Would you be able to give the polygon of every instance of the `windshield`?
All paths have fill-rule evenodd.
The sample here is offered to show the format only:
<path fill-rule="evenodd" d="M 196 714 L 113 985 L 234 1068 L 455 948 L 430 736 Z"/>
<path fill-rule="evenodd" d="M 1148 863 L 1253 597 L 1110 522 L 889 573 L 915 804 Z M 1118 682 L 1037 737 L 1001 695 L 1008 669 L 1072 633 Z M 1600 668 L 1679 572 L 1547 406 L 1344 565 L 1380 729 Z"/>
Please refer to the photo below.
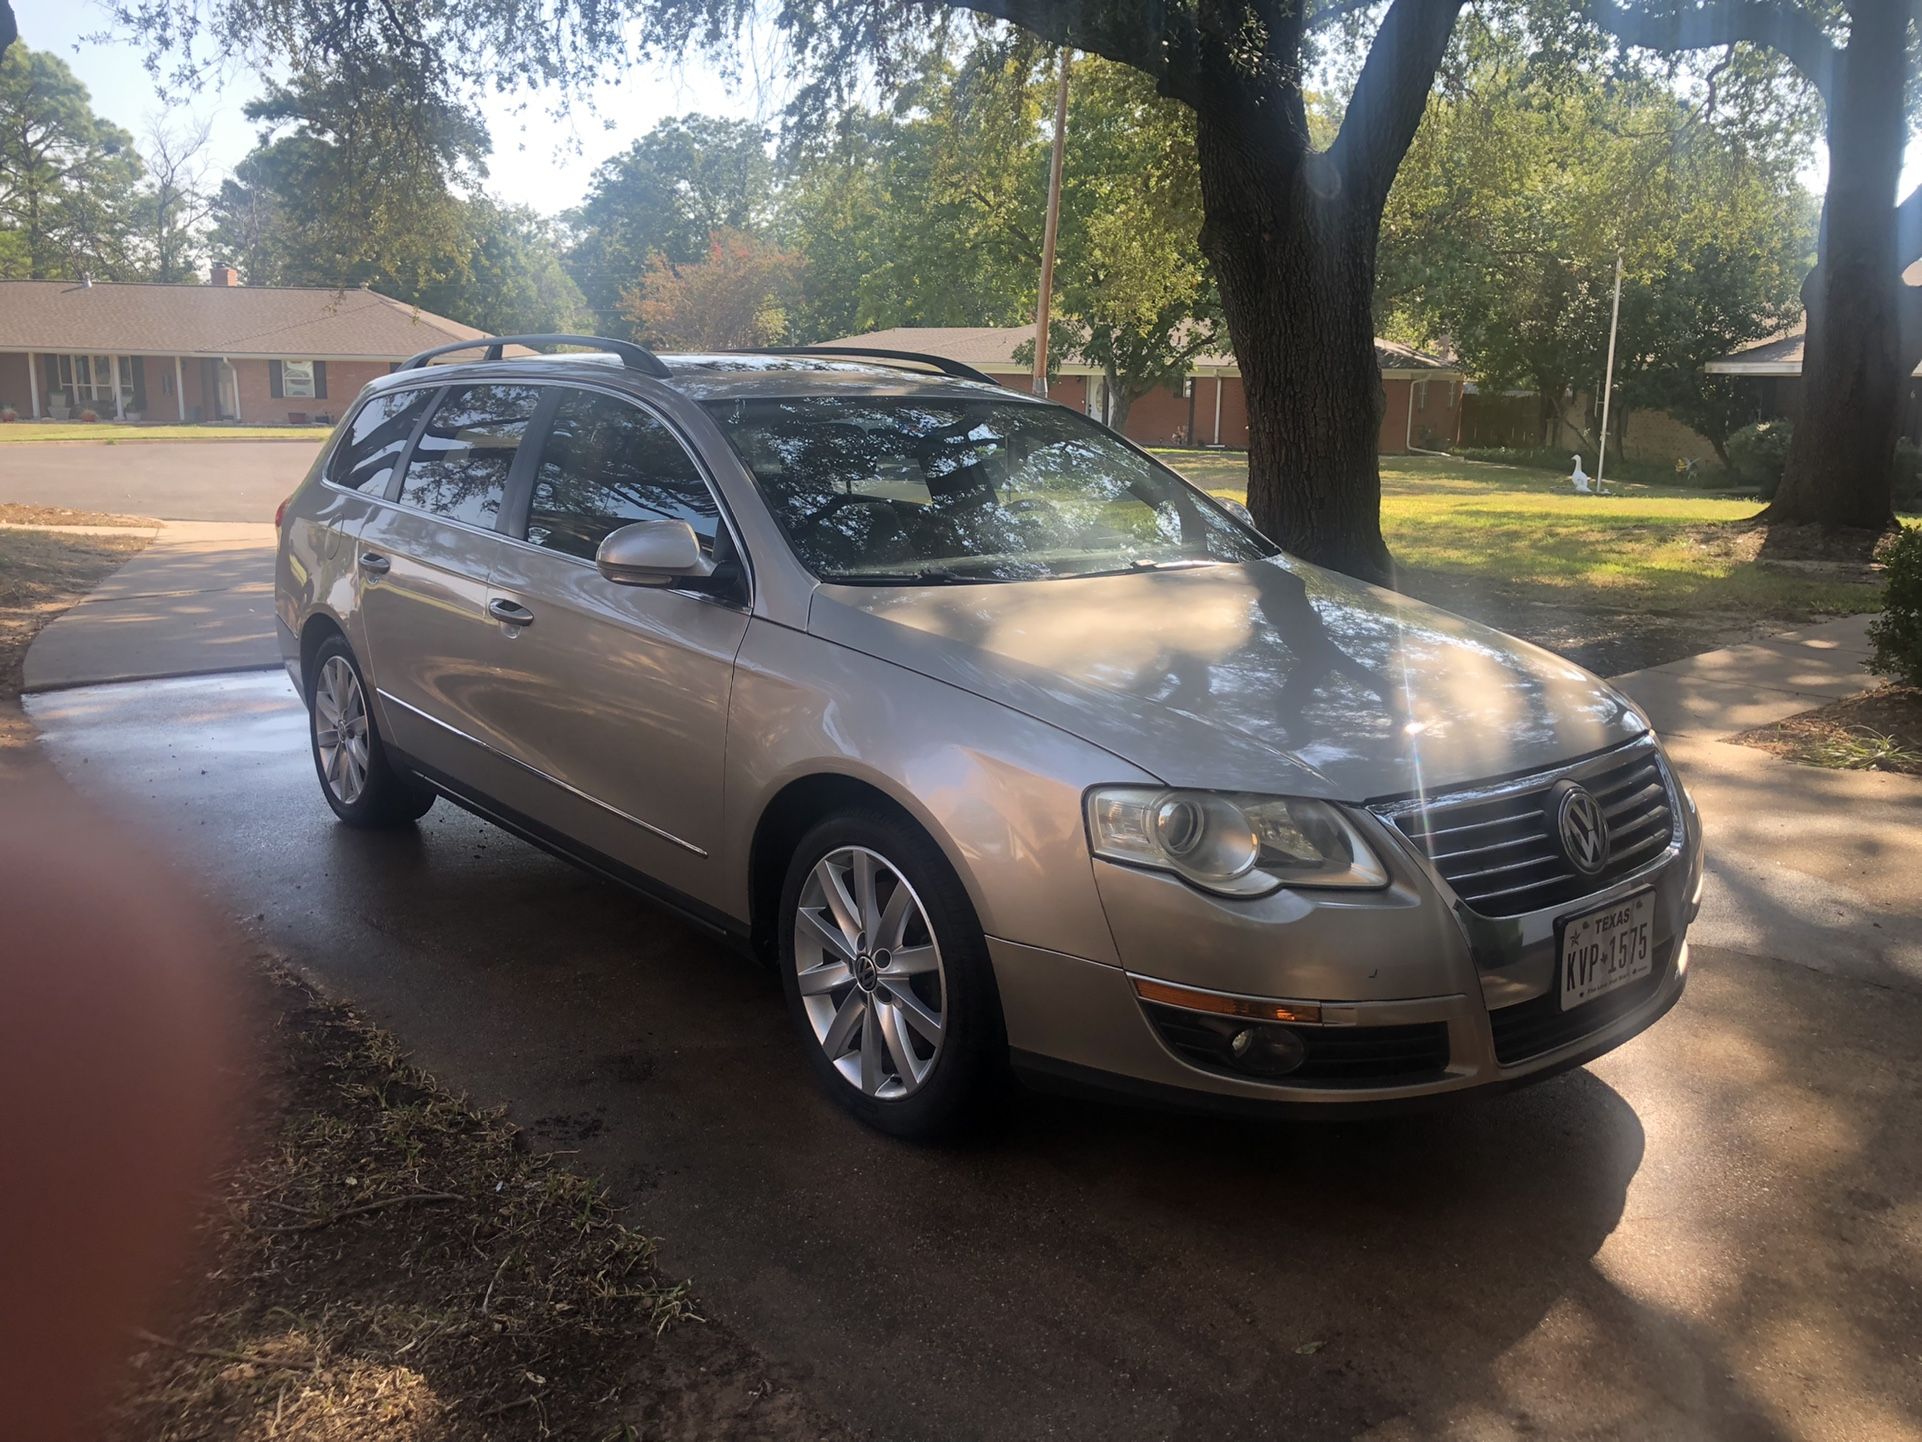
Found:
<path fill-rule="evenodd" d="M 1271 546 L 1175 474 L 1133 450 L 1092 421 L 1065 408 L 993 399 L 821 396 L 709 402 L 708 408 L 759 485 L 771 511 L 804 564 L 823 580 L 876 584 L 1037 580 L 1156 567 L 1251 561 L 1273 553 Z"/>

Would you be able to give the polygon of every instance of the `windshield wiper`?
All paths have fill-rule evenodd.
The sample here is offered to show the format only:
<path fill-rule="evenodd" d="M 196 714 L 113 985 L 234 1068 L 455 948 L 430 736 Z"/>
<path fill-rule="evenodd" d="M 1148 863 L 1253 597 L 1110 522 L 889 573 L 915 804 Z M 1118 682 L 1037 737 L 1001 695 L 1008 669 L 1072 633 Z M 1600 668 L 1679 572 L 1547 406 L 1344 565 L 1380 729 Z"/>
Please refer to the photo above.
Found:
<path fill-rule="evenodd" d="M 981 584 L 990 582 L 997 578 L 964 576 L 941 567 L 928 567 L 913 571 L 873 571 L 857 573 L 838 573 L 826 575 L 822 578 L 832 584 L 918 584 L 922 585 Z"/>
<path fill-rule="evenodd" d="M 1156 560 L 1144 558 L 1137 558 L 1123 566 L 1106 569 L 1064 573 L 1065 577 L 1088 578 L 1176 570 L 1182 570 L 1219 565 L 1220 561 L 1210 558 L 1191 558 L 1168 560 Z"/>

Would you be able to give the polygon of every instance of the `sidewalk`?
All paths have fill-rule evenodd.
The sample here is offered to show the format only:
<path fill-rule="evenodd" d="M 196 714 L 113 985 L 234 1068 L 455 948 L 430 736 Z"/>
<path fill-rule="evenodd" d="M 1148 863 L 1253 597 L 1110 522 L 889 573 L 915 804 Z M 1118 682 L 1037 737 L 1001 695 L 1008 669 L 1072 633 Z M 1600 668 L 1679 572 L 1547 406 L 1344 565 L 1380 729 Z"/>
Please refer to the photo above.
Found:
<path fill-rule="evenodd" d="M 1615 678 L 1615 683 L 1645 707 L 1702 811 L 1707 834 L 1708 876 L 1703 912 L 1690 937 L 1695 944 L 1784 959 L 1881 985 L 1922 992 L 1922 799 L 1922 780 L 1880 772 L 1831 770 L 1790 762 L 1726 738 L 1870 688 L 1879 680 L 1865 670 L 1867 616 L 1792 631 L 1771 640 L 1713 652 Z"/>
<path fill-rule="evenodd" d="M 24 661 L 23 690 L 33 692 L 80 685 L 273 667 L 280 664 L 272 610 L 272 583 L 276 535 L 271 524 L 216 522 L 166 522 L 148 548 L 126 563 L 95 591 L 45 628 L 35 640 Z"/>

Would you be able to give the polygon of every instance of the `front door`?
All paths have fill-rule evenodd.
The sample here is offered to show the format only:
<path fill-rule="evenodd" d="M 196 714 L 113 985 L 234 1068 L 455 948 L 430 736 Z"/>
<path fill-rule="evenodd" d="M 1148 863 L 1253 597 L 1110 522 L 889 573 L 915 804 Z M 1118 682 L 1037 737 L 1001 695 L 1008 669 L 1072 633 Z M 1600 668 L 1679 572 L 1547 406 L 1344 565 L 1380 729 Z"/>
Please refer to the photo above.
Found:
<path fill-rule="evenodd" d="M 660 419 L 627 397 L 561 386 L 510 533 L 525 544 L 506 543 L 488 589 L 487 604 L 526 616 L 523 625 L 499 625 L 490 650 L 496 669 L 483 694 L 480 727 L 522 765 L 527 777 L 514 796 L 517 808 L 567 837 L 700 901 L 718 904 L 723 894 L 713 857 L 719 846 L 723 761 L 733 663 L 748 624 L 746 596 L 616 584 L 601 576 L 592 559 L 606 534 L 636 520 L 684 519 L 708 548 L 731 549 L 714 495 L 688 450 Z"/>
<path fill-rule="evenodd" d="M 433 407 L 404 467 L 393 502 L 376 507 L 362 526 L 355 550 L 360 589 L 359 610 L 385 733 L 402 751 L 462 786 L 484 789 L 498 781 L 502 766 L 481 741 L 474 717 L 477 697 L 489 681 L 495 626 L 486 613 L 487 584 L 504 544 L 496 530 L 514 461 L 540 395 L 535 385 L 482 384 L 448 387 Z"/>

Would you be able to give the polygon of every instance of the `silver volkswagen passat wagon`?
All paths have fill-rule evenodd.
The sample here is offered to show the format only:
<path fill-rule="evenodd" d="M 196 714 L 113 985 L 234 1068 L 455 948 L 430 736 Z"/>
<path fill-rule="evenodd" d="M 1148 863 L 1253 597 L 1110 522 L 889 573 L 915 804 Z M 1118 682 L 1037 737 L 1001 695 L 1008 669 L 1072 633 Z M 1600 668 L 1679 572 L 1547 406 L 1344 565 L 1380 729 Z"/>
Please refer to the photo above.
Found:
<path fill-rule="evenodd" d="M 938 357 L 838 351 L 662 356 L 626 343 L 548 336 L 495 338 L 427 353 L 367 387 L 281 513 L 275 604 L 287 667 L 310 712 L 313 757 L 327 803 L 350 826 L 407 825 L 441 797 L 660 901 L 776 963 L 803 1051 L 828 1090 L 865 1121 L 900 1134 L 929 1134 L 960 1120 L 1003 1070 L 1205 1105 L 1343 1115 L 1537 1079 L 1599 1055 L 1653 1023 L 1681 994 L 1703 869 L 1699 817 L 1643 716 L 1607 684 L 1531 644 L 1285 556 L 1233 511 L 1081 413 L 1014 393 Z M 532 354 L 560 341 L 590 344 L 594 353 Z"/>

